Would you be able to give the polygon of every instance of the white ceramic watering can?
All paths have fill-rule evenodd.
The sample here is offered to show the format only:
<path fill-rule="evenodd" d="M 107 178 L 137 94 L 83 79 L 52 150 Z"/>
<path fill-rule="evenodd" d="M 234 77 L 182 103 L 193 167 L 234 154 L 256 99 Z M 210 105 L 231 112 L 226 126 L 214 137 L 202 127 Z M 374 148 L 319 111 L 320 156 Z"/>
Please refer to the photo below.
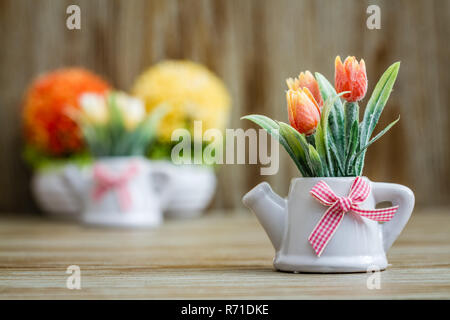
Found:
<path fill-rule="evenodd" d="M 414 206 L 414 194 L 409 188 L 396 184 L 372 182 L 365 177 L 362 178 L 370 185 L 371 189 L 367 199 L 358 206 L 362 209 L 374 209 L 377 203 L 388 201 L 399 206 L 394 216 L 390 221 L 382 223 L 363 217 L 351 211 L 346 212 L 341 222 L 320 256 L 317 255 L 308 239 L 313 230 L 328 208 L 314 198 L 310 193 L 311 189 L 320 181 L 324 181 L 338 197 L 346 197 L 356 177 L 320 177 L 318 178 L 297 178 L 292 180 L 288 197 L 284 199 L 274 193 L 268 183 L 264 182 L 256 186 L 243 197 L 243 203 L 254 212 L 267 233 L 276 251 L 274 266 L 277 270 L 295 272 L 318 272 L 322 273 L 343 272 L 366 272 L 373 267 L 383 271 L 388 265 L 386 253 L 403 229 L 410 217 Z"/>
<path fill-rule="evenodd" d="M 109 157 L 99 159 L 89 168 L 81 169 L 76 166 L 71 166 L 65 169 L 65 177 L 82 204 L 81 222 L 91 225 L 125 227 L 150 227 L 159 225 L 162 221 L 162 211 L 168 203 L 172 182 L 174 181 L 172 172 L 163 168 L 154 168 L 148 160 L 142 157 Z"/>

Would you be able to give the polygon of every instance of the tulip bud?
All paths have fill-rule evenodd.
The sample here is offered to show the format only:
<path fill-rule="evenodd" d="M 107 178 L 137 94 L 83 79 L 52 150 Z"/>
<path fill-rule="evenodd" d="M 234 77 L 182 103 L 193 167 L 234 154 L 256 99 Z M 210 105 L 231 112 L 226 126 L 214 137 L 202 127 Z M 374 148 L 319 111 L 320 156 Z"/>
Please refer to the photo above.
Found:
<path fill-rule="evenodd" d="M 363 59 L 361 59 L 360 63 L 353 57 L 347 57 L 343 65 L 339 56 L 337 56 L 335 62 L 335 87 L 338 94 L 345 91 L 351 91 L 342 96 L 346 101 L 351 102 L 355 102 L 363 99 L 367 91 L 367 79 L 365 63 Z"/>
<path fill-rule="evenodd" d="M 305 88 L 305 87 L 309 89 L 309 90 L 320 107 L 324 106 L 323 105 L 323 100 L 321 96 L 318 84 L 316 80 L 312 74 L 308 71 L 304 72 L 301 72 L 298 78 L 292 79 L 294 78 L 287 78 L 286 82 L 289 88 L 290 89 L 295 91 L 299 89 Z"/>
<path fill-rule="evenodd" d="M 297 90 L 289 89 L 286 94 L 288 109 L 288 113 L 289 119 L 291 126 L 299 132 L 307 135 L 311 135 L 315 130 L 320 120 L 320 108 L 309 89 L 307 87 Z"/>
<path fill-rule="evenodd" d="M 117 106 L 120 111 L 123 118 L 124 123 L 125 127 L 129 130 L 133 130 L 143 121 L 146 116 L 146 113 L 143 101 L 137 98 L 128 95 L 121 92 L 116 95 Z"/>
<path fill-rule="evenodd" d="M 105 124 L 108 120 L 109 116 L 104 95 L 95 93 L 85 93 L 80 96 L 79 101 L 83 114 L 87 120 L 91 123 L 96 124 Z"/>

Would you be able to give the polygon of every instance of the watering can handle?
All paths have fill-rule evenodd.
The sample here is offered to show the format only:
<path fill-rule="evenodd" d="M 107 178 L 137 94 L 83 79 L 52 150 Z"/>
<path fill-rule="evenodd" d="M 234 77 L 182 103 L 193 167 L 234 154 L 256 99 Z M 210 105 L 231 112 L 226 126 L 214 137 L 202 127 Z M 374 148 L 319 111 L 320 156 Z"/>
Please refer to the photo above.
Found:
<path fill-rule="evenodd" d="M 372 189 L 376 204 L 387 200 L 391 202 L 393 206 L 398 205 L 399 207 L 393 218 L 389 221 L 384 223 L 382 226 L 383 241 L 384 251 L 387 252 L 404 228 L 410 217 L 414 207 L 415 198 L 413 192 L 408 188 L 402 185 L 390 183 L 372 182 Z"/>
<path fill-rule="evenodd" d="M 155 176 L 159 176 L 163 177 L 164 182 L 157 187 L 156 193 L 160 200 L 161 207 L 164 211 L 168 206 L 173 192 L 173 186 L 176 180 L 175 171 L 171 170 L 170 166 L 162 165 L 153 165 L 150 170 L 150 179 L 153 180 Z M 152 185 L 154 183 L 152 180 Z"/>

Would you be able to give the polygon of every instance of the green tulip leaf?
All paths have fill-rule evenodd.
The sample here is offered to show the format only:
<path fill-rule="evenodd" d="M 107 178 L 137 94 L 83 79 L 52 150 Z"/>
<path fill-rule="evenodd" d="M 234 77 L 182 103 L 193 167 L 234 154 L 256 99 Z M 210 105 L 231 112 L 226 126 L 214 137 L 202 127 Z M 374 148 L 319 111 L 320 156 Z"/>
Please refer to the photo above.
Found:
<path fill-rule="evenodd" d="M 352 157 L 355 153 L 357 149 L 358 145 L 359 133 L 359 128 L 358 121 L 354 121 L 349 135 L 349 142 L 347 148 L 346 155 L 345 174 L 351 176 L 355 175 L 355 174 L 351 172 L 349 167 L 350 161 Z"/>
<path fill-rule="evenodd" d="M 310 160 L 315 176 L 319 177 L 323 177 L 324 175 L 324 173 L 321 160 L 319 155 L 315 148 L 310 144 L 309 147 L 309 154 Z"/>
<path fill-rule="evenodd" d="M 305 137 L 299 133 L 299 132 L 289 125 L 283 122 L 277 122 L 280 128 L 280 133 L 286 140 L 299 162 L 301 169 L 302 176 L 310 176 L 312 171 L 308 168 L 307 161 L 307 156 L 308 148 L 305 153 L 304 143 L 306 143 Z"/>
<path fill-rule="evenodd" d="M 303 168 L 296 156 L 294 152 L 291 148 L 285 137 L 280 134 L 280 128 L 278 124 L 273 120 L 265 116 L 253 114 L 254 115 L 248 115 L 240 118 L 241 120 L 245 119 L 253 122 L 258 125 L 265 130 L 277 140 L 278 140 L 288 153 L 293 160 L 300 172 L 302 173 Z"/>
<path fill-rule="evenodd" d="M 344 139 L 345 133 L 344 128 L 344 109 L 342 103 L 340 99 L 336 99 L 333 103 L 333 107 L 330 111 L 329 122 L 329 127 L 336 145 L 340 146 L 339 151 L 341 156 L 344 157 Z M 334 88 L 328 80 L 320 73 L 316 72 L 315 77 L 318 83 L 320 92 L 324 101 L 337 96 L 337 94 Z"/>
<path fill-rule="evenodd" d="M 389 67 L 380 78 L 367 104 L 362 122 L 360 136 L 360 149 L 362 150 L 364 146 L 368 143 L 375 127 L 386 104 L 391 92 L 399 71 L 400 66 L 400 62 L 396 62 Z M 365 152 L 362 151 L 362 157 L 358 158 L 358 162 L 356 166 L 357 171 L 361 173 L 364 165 Z"/>
<path fill-rule="evenodd" d="M 322 165 L 323 166 L 324 176 L 328 176 L 330 175 L 329 170 L 327 164 L 327 150 L 325 144 L 325 137 L 321 122 L 319 122 L 318 126 L 315 133 L 315 145 L 318 153 L 321 159 Z"/>
<path fill-rule="evenodd" d="M 375 142 L 391 129 L 400 119 L 400 115 L 399 117 L 388 125 L 380 132 L 373 138 L 353 156 L 353 161 L 351 162 L 358 161 L 361 157 L 361 156 L 367 149 L 367 148 Z M 363 172 L 358 172 L 358 175 L 361 175 L 362 173 Z"/>

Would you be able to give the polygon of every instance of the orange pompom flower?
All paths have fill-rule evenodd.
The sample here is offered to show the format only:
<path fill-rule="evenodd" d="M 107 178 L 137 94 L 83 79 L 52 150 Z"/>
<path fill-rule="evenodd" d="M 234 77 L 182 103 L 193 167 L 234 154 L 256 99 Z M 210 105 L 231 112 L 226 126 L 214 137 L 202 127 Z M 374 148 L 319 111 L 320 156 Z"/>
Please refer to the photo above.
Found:
<path fill-rule="evenodd" d="M 343 95 L 344 99 L 349 102 L 355 102 L 363 99 L 367 91 L 367 79 L 365 63 L 363 59 L 361 59 L 360 64 L 353 56 L 345 58 L 344 65 L 338 55 L 335 60 L 335 87 L 338 94 L 345 91 L 351 91 Z"/>
<path fill-rule="evenodd" d="M 312 94 L 308 88 L 305 87 L 297 90 L 289 89 L 286 94 L 288 109 L 288 113 L 289 119 L 291 126 L 299 132 L 308 135 L 313 134 L 320 120 L 321 112 L 320 107 L 316 101 Z"/>
<path fill-rule="evenodd" d="M 299 89 L 305 88 L 305 87 L 309 89 L 318 105 L 321 107 L 323 106 L 323 101 L 322 97 L 320 93 L 319 86 L 316 80 L 309 70 L 305 72 L 301 72 L 298 78 L 289 78 L 285 81 L 290 89 L 295 91 Z"/>
<path fill-rule="evenodd" d="M 79 98 L 81 94 L 88 92 L 98 93 L 102 94 L 109 89 L 109 86 L 104 80 L 90 72 L 81 68 L 69 68 L 54 71 L 43 75 L 37 78 L 31 85 L 26 94 L 23 114 L 25 137 L 27 144 L 43 153 L 55 156 L 70 155 L 80 150 L 83 146 L 83 141 L 78 126 L 67 114 L 67 107 L 79 108 Z"/>

